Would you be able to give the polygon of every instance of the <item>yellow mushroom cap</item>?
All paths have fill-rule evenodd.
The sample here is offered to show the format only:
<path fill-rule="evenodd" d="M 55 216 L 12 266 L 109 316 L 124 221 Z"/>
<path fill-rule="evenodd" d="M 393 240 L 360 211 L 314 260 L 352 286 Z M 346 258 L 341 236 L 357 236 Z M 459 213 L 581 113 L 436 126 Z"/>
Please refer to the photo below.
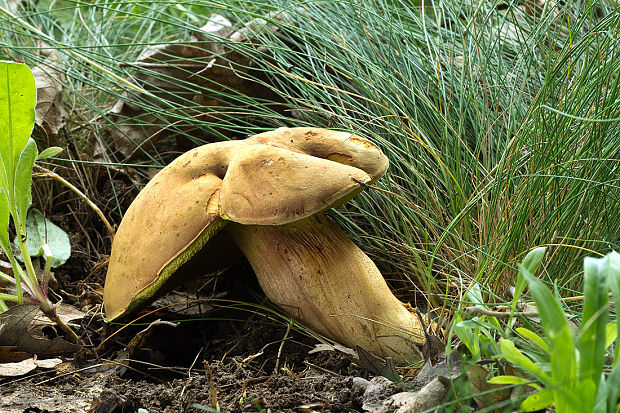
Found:
<path fill-rule="evenodd" d="M 315 128 L 282 128 L 239 141 L 222 142 L 201 146 L 183 154 L 162 170 L 146 185 L 128 209 L 118 229 L 113 243 L 104 290 L 104 305 L 108 320 L 118 319 L 153 300 L 174 282 L 177 270 L 198 252 L 210 247 L 209 242 L 230 220 L 243 224 L 277 225 L 296 221 L 345 202 L 365 188 L 358 182 L 369 183 L 379 178 L 387 168 L 387 159 L 375 145 L 364 139 L 347 133 Z M 215 256 L 204 263 L 205 272 L 216 270 L 221 261 Z"/>

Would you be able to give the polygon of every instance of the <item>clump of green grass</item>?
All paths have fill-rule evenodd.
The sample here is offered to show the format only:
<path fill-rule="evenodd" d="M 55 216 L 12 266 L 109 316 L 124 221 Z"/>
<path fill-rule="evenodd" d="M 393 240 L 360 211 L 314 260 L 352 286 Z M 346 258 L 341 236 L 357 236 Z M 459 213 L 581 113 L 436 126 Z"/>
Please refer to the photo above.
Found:
<path fill-rule="evenodd" d="M 441 1 L 421 7 L 410 2 L 376 1 L 316 2 L 213 1 L 203 4 L 112 2 L 57 2 L 27 3 L 0 25 L 0 54 L 34 63 L 43 61 L 36 52 L 37 40 L 44 40 L 60 52 L 66 77 L 66 99 L 74 106 L 75 142 L 98 142 L 112 163 L 122 161 L 108 145 L 108 131 L 117 121 L 107 111 L 119 96 L 152 116 L 131 119 L 138 126 L 156 126 L 199 143 L 203 139 L 221 139 L 281 126 L 312 125 L 349 130 L 373 139 L 388 155 L 392 164 L 386 178 L 337 217 L 357 239 L 358 243 L 375 257 L 404 300 L 425 296 L 432 306 L 442 306 L 446 297 L 460 298 L 472 279 L 478 281 L 492 300 L 503 301 L 502 292 L 510 284 L 517 262 L 533 247 L 546 245 L 550 251 L 549 270 L 563 295 L 581 289 L 580 268 L 583 256 L 619 248 L 620 208 L 620 116 L 618 11 L 607 1 L 555 3 L 546 1 L 542 8 L 530 2 L 517 3 Z M 149 45 L 188 40 L 192 30 L 197 30 L 214 10 L 238 25 L 271 12 L 265 21 L 281 30 L 256 32 L 251 42 L 237 43 L 208 37 L 204 44 L 221 41 L 231 51 L 248 56 L 252 70 L 242 75 L 272 90 L 273 97 L 257 97 L 237 92 L 232 87 L 195 86 L 131 64 Z M 154 99 L 141 92 L 140 73 L 167 81 L 175 91 L 171 97 Z M 146 146 L 150 164 L 164 164 L 168 158 L 157 152 L 158 145 Z M 191 98 L 198 94 L 217 100 L 217 105 L 198 103 Z M 229 64 L 225 53 L 216 64 Z M 216 114 L 205 121 L 198 113 Z"/>

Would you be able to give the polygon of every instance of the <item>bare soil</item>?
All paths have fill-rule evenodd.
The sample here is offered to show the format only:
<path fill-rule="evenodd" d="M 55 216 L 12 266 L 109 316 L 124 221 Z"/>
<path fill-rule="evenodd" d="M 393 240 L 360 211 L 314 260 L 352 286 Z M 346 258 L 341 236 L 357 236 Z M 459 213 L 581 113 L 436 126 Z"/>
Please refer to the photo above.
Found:
<path fill-rule="evenodd" d="M 243 331 L 212 343 L 185 345 L 186 340 L 195 343 L 189 328 L 181 328 L 164 325 L 154 327 L 146 345 L 138 350 L 130 361 L 123 356 L 124 348 L 110 354 L 115 360 L 104 358 L 83 360 L 81 367 L 77 365 L 79 357 L 67 357 L 67 363 L 47 372 L 37 371 L 28 377 L 19 380 L 7 379 L 0 383 L 0 413 L 37 412 L 87 412 L 108 413 L 135 412 L 142 408 L 149 412 L 188 412 L 207 411 L 242 412 L 260 411 L 341 412 L 358 411 L 359 407 L 352 390 L 352 376 L 364 374 L 345 356 L 335 352 L 307 353 L 312 347 L 312 340 L 296 332 L 291 332 L 283 343 L 286 327 L 260 325 L 255 323 Z M 167 348 L 179 344 L 183 347 L 181 352 L 162 353 Z M 277 362 L 279 372 L 274 372 Z"/>

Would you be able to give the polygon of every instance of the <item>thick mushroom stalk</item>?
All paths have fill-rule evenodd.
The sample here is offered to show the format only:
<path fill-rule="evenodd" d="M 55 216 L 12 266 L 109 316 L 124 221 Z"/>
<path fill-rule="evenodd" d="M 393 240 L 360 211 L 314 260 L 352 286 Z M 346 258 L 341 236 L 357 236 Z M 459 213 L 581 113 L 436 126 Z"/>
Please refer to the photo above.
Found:
<path fill-rule="evenodd" d="M 229 224 L 226 229 L 249 261 L 266 296 L 296 319 L 322 334 L 350 347 L 359 346 L 379 356 L 392 357 L 398 363 L 405 363 L 421 359 L 416 345 L 424 343 L 423 330 L 416 315 L 394 296 L 373 261 L 347 237 L 343 231 L 323 214 L 316 214 L 308 218 L 284 225 L 272 226 Z"/>

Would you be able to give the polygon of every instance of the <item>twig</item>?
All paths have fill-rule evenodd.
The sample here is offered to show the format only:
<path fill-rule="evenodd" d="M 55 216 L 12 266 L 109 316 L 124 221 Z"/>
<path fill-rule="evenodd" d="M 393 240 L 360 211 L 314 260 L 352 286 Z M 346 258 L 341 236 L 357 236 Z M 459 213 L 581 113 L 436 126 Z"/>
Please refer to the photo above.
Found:
<path fill-rule="evenodd" d="M 563 302 L 572 302 L 583 301 L 585 298 L 584 294 L 579 296 L 561 297 L 558 299 Z M 511 307 L 507 305 L 499 305 L 494 307 L 497 309 L 510 309 Z M 530 305 L 535 305 L 535 302 L 531 301 L 533 302 L 528 302 L 525 304 Z M 608 297 L 612 297 L 612 292 L 608 292 Z"/>
<path fill-rule="evenodd" d="M 492 316 L 498 318 L 508 318 L 511 316 L 511 312 L 498 311 L 488 310 L 484 308 L 477 306 L 463 308 L 465 312 L 471 315 L 485 315 Z M 535 317 L 540 314 L 536 311 L 525 311 L 521 312 L 513 312 L 512 316 Z"/>
<path fill-rule="evenodd" d="M 115 234 L 115 230 L 108 221 L 102 211 L 83 193 L 76 187 L 56 173 L 43 167 L 39 165 L 34 165 L 38 168 L 43 171 L 42 173 L 37 175 L 49 177 L 61 183 L 66 186 L 84 200 L 95 212 L 101 219 L 105 225 L 111 238 L 113 239 Z"/>
<path fill-rule="evenodd" d="M 287 339 L 291 329 L 293 323 L 291 319 L 288 324 L 287 329 L 283 338 L 281 341 L 278 351 L 275 365 L 274 370 L 274 374 L 277 374 L 279 370 L 280 360 L 281 355 L 283 348 L 284 345 Z"/>

